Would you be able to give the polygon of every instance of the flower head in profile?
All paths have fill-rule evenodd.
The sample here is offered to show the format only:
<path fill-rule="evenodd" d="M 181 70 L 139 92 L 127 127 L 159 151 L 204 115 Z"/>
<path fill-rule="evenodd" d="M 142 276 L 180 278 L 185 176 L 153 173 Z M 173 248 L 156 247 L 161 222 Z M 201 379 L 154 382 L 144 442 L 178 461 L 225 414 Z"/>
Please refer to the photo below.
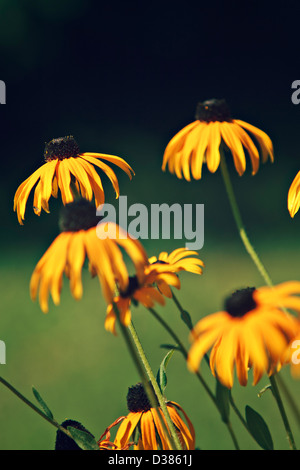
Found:
<path fill-rule="evenodd" d="M 121 158 L 116 156 L 89 152 L 81 153 L 78 144 L 72 135 L 64 137 L 53 139 L 46 144 L 44 152 L 45 163 L 41 166 L 19 186 L 15 194 L 14 201 L 14 211 L 17 211 L 19 223 L 23 224 L 26 206 L 29 195 L 35 185 L 33 205 L 34 212 L 39 216 L 42 209 L 49 213 L 49 200 L 51 196 L 57 197 L 59 188 L 63 204 L 71 203 L 74 199 L 74 192 L 71 186 L 75 187 L 75 191 L 80 194 L 85 198 L 91 201 L 94 195 L 96 208 L 104 203 L 104 191 L 101 179 L 95 168 L 96 166 L 103 171 L 110 180 L 118 198 L 119 194 L 119 187 L 117 178 L 114 172 L 106 162 L 112 163 L 123 170 L 131 178 L 134 173 L 131 167 Z"/>
<path fill-rule="evenodd" d="M 131 306 L 132 302 L 140 303 L 147 308 L 151 308 L 157 303 L 161 305 L 165 304 L 164 296 L 159 291 L 155 285 L 161 282 L 178 289 L 180 288 L 180 281 L 177 275 L 169 269 L 167 264 L 160 268 L 158 265 L 157 269 L 151 265 L 146 264 L 144 267 L 144 274 L 139 278 L 136 276 L 130 276 L 128 285 L 126 289 L 122 289 L 119 285 L 119 293 L 108 306 L 105 322 L 105 329 L 116 335 L 116 322 L 117 318 L 116 313 L 116 308 L 120 316 L 120 320 L 123 325 L 127 327 L 131 321 Z"/>
<path fill-rule="evenodd" d="M 196 274 L 202 274 L 202 268 L 205 266 L 202 260 L 196 257 L 199 254 L 195 251 L 192 251 L 185 248 L 178 248 L 173 251 L 169 254 L 166 252 L 161 252 L 158 257 L 153 256 L 149 258 L 150 268 L 156 270 L 158 273 L 161 268 L 162 273 L 166 268 L 171 272 L 177 272 L 184 271 Z M 160 276 L 162 277 L 156 279 L 156 283 L 158 288 L 161 293 L 167 297 L 172 298 L 172 292 L 168 283 L 168 279 L 165 279 L 165 276 Z"/>
<path fill-rule="evenodd" d="M 163 171 L 168 166 L 170 172 L 180 178 L 184 177 L 187 181 L 191 181 L 191 174 L 194 179 L 201 179 L 204 162 L 211 173 L 215 173 L 220 164 L 220 147 L 222 146 L 232 154 L 235 168 L 239 175 L 244 174 L 246 167 L 246 160 L 244 148 L 248 151 L 252 166 L 252 174 L 256 174 L 259 167 L 260 157 L 258 149 L 249 134 L 254 136 L 259 146 L 263 162 L 267 161 L 268 155 L 273 162 L 273 145 L 267 134 L 252 125 L 240 120 L 232 119 L 227 103 L 223 100 L 211 99 L 197 105 L 196 120 L 179 131 L 171 140 L 165 149 L 162 167 Z"/>
<path fill-rule="evenodd" d="M 122 448 L 127 445 L 130 439 L 136 442 L 135 450 L 171 450 L 172 448 L 163 428 L 158 413 L 164 418 L 160 408 L 156 409 L 151 406 L 142 384 L 139 383 L 134 386 L 129 388 L 127 398 L 127 404 L 129 413 L 121 423 L 115 438 L 114 443 L 118 448 Z M 171 419 L 175 427 L 184 450 L 195 450 L 195 435 L 194 428 L 190 420 L 180 405 L 171 401 L 167 401 L 166 404 Z M 185 417 L 185 422 L 181 415 L 181 414 Z"/>
<path fill-rule="evenodd" d="M 196 372 L 204 355 L 211 349 L 210 358 L 210 369 L 226 387 L 231 388 L 233 384 L 234 364 L 240 385 L 246 385 L 248 380 L 248 371 L 251 367 L 253 371 L 253 383 L 257 384 L 264 373 L 272 374 L 280 364 L 283 354 L 289 343 L 295 336 L 299 323 L 299 319 L 282 309 L 290 309 L 300 312 L 300 298 L 293 294 L 300 294 L 300 282 L 290 281 L 273 287 L 263 287 L 258 289 L 250 288 L 242 289 L 235 292 L 226 300 L 224 310 L 208 316 L 198 322 L 191 334 L 192 345 L 189 352 L 187 362 L 190 370 Z"/>
<path fill-rule="evenodd" d="M 144 272 L 144 266 L 148 262 L 146 254 L 142 246 L 137 240 L 133 239 L 116 224 L 103 222 L 96 215 L 96 210 L 93 204 L 84 199 L 79 199 L 63 207 L 60 222 L 61 232 L 48 249 L 38 263 L 32 275 L 30 285 L 31 298 L 35 300 L 39 290 L 39 299 L 41 308 L 45 314 L 48 310 L 48 298 L 50 292 L 55 305 L 59 304 L 64 272 L 70 280 L 70 289 L 75 299 L 79 300 L 82 296 L 83 291 L 81 275 L 84 262 L 88 258 L 90 273 L 98 276 L 105 299 L 108 303 L 112 302 L 116 286 L 116 282 L 125 292 L 129 285 L 129 275 L 123 257 L 121 249 L 125 250 L 135 266 L 137 279 L 143 280 Z M 115 238 L 99 239 L 98 230 L 102 232 L 115 233 Z"/>
<path fill-rule="evenodd" d="M 300 206 L 300 171 L 299 171 L 293 181 L 289 189 L 288 194 L 287 202 L 289 214 L 293 218 L 298 211 Z"/>
<path fill-rule="evenodd" d="M 111 435 L 110 431 L 112 427 L 116 426 L 126 417 L 121 417 L 116 420 L 109 426 L 105 430 L 101 436 L 97 443 L 99 450 L 127 450 L 132 443 L 128 443 L 128 445 L 122 449 L 117 447 L 114 443 L 110 441 Z M 62 450 L 83 450 L 75 441 L 74 439 L 65 433 L 59 428 L 56 435 L 55 450 L 59 451 Z M 79 422 L 71 419 L 66 419 L 59 427 L 65 429 L 70 432 L 70 429 L 79 431 L 80 435 L 88 435 L 94 441 L 94 435 L 88 430 Z"/>

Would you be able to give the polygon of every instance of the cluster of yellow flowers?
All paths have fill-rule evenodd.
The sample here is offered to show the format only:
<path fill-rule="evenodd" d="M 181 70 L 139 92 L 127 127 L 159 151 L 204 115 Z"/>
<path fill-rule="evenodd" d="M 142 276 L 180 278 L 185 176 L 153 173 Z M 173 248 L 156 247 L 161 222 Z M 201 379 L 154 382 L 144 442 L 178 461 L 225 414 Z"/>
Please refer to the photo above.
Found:
<path fill-rule="evenodd" d="M 104 192 L 100 177 L 94 167 L 99 168 L 109 177 L 118 198 L 119 188 L 117 177 L 106 161 L 124 170 L 131 179 L 134 172 L 125 160 L 116 156 L 93 153 L 80 153 L 78 145 L 72 135 L 52 140 L 45 146 L 45 163 L 20 185 L 15 194 L 14 208 L 17 212 L 19 223 L 23 224 L 28 197 L 35 185 L 33 209 L 38 216 L 42 210 L 49 212 L 49 200 L 51 196 L 57 197 L 60 190 L 63 207 L 61 222 L 61 232 L 37 264 L 31 278 L 30 289 L 32 300 L 38 296 L 42 311 L 47 313 L 49 293 L 55 304 L 59 304 L 64 274 L 69 278 L 71 291 L 75 299 L 80 299 L 83 291 L 81 276 L 83 264 L 88 258 L 90 274 L 98 277 L 107 305 L 105 328 L 116 335 L 117 311 L 123 325 L 127 328 L 131 321 L 131 305 L 134 300 L 149 308 L 156 304 L 165 305 L 165 298 L 172 298 L 172 288 L 180 288 L 179 271 L 186 271 L 201 275 L 204 265 L 195 251 L 179 248 L 170 253 L 164 252 L 157 257 L 149 257 L 140 242 L 126 233 L 118 226 L 114 226 L 115 238 L 99 239 L 95 226 L 104 224 L 95 214 L 95 208 L 104 203 Z M 225 301 L 224 310 L 202 318 L 190 331 L 191 348 L 187 356 L 188 369 L 197 373 L 202 358 L 210 350 L 210 367 L 212 372 L 224 386 L 230 389 L 233 385 L 234 369 L 241 385 L 247 385 L 248 371 L 252 368 L 254 384 L 258 382 L 264 373 L 271 375 L 278 371 L 285 363 L 291 363 L 293 374 L 299 375 L 299 368 L 291 360 L 291 345 L 300 334 L 300 281 L 289 281 L 279 285 L 237 290 Z M 258 171 L 260 161 L 274 160 L 272 142 L 266 133 L 248 123 L 231 118 L 227 104 L 224 100 L 211 100 L 198 104 L 196 120 L 185 127 L 174 136 L 167 146 L 163 157 L 162 170 L 167 168 L 179 178 L 184 178 L 188 181 L 201 178 L 203 163 L 214 174 L 227 154 L 231 154 L 237 174 L 242 175 L 246 168 L 245 148 L 250 158 L 253 175 Z M 140 386 L 130 394 L 140 399 L 135 401 L 130 398 L 129 415 L 123 418 L 112 448 L 125 449 L 129 447 L 131 437 L 138 424 L 141 432 L 135 449 L 171 449 L 155 410 L 147 400 Z M 167 402 L 167 406 L 184 448 L 195 449 L 194 427 L 178 403 Z M 288 208 L 292 218 L 298 210 L 300 205 L 300 171 L 291 185 L 288 195 Z M 133 263 L 136 274 L 129 276 L 122 252 L 123 248 Z M 251 133 L 255 138 L 259 147 L 252 141 Z M 179 411 L 184 415 L 187 425 L 180 416 Z M 109 230 L 108 223 L 104 230 Z"/>

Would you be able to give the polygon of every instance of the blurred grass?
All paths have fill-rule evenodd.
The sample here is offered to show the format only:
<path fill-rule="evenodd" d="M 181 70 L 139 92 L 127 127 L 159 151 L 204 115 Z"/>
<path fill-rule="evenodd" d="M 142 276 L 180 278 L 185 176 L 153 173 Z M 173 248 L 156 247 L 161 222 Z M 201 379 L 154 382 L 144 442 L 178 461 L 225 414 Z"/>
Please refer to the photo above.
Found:
<path fill-rule="evenodd" d="M 37 303 L 32 303 L 29 297 L 28 286 L 32 271 L 43 250 L 41 245 L 8 249 L 1 255 L 1 298 L 0 337 L 7 345 L 7 365 L 1 365 L 1 375 L 29 398 L 34 400 L 31 390 L 32 384 L 36 387 L 54 414 L 56 419 L 61 422 L 67 418 L 79 420 L 97 437 L 119 416 L 126 414 L 126 398 L 127 388 L 139 380 L 122 337 L 114 337 L 103 329 L 105 305 L 96 279 L 90 280 L 88 272 L 83 272 L 84 294 L 82 301 L 77 302 L 71 297 L 67 279 L 64 285 L 60 307 L 53 307 L 51 303 L 48 315 L 41 313 Z M 181 274 L 182 288 L 178 294 L 181 303 L 190 313 L 194 322 L 205 315 L 221 309 L 223 299 L 231 290 L 247 285 L 261 285 L 261 281 L 241 245 L 236 243 L 223 246 L 208 238 L 199 255 L 207 263 L 203 276 L 196 276 L 186 273 Z M 228 432 L 220 420 L 218 414 L 195 377 L 188 370 L 180 355 L 174 355 L 168 367 L 167 397 L 181 404 L 192 420 L 196 429 L 197 445 L 203 449 L 231 449 L 232 445 Z M 55 438 L 55 429 L 22 403 L 1 385 L 0 392 L 0 449 L 53 449 Z M 262 414 L 270 427 L 276 449 L 288 449 L 281 420 L 270 391 L 258 398 L 256 393 L 268 383 L 265 376 L 256 388 L 250 385 L 242 389 L 236 381 L 232 392 L 241 411 L 247 403 Z M 172 342 L 170 338 L 143 307 L 133 310 L 133 320 L 154 371 L 156 371 L 165 352 L 159 344 Z M 257 247 L 276 282 L 300 277 L 298 271 L 300 255 L 296 245 L 274 252 L 272 243 L 265 244 L 257 243 Z M 188 347 L 188 332 L 172 302 L 168 301 L 167 306 L 158 310 L 174 328 Z M 258 449 L 256 445 L 243 429 L 236 417 L 231 416 L 241 447 L 247 449 Z M 287 368 L 283 374 L 296 400 L 300 390 L 300 382 L 293 381 Z M 148 243 L 146 247 L 150 255 L 166 248 L 166 243 Z M 209 384 L 214 385 L 211 375 L 204 362 L 201 369 Z M 299 428 L 289 413 L 299 446 L 300 442 Z M 285 241 L 276 239 L 273 244 L 283 247 Z M 173 248 L 175 242 L 167 244 Z"/>

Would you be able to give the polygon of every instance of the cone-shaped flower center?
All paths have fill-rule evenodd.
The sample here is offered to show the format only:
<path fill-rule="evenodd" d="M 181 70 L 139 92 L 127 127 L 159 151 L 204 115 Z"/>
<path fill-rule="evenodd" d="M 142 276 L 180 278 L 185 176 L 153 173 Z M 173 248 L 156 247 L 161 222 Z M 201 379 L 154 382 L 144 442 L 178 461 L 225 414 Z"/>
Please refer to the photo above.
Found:
<path fill-rule="evenodd" d="M 255 288 L 247 288 L 235 291 L 231 296 L 226 299 L 225 304 L 225 310 L 233 317 L 241 317 L 250 311 L 256 308 L 256 303 L 253 298 L 253 293 L 255 290 Z"/>
<path fill-rule="evenodd" d="M 198 120 L 207 122 L 224 121 L 231 121 L 230 111 L 228 105 L 224 99 L 220 100 L 216 99 L 211 99 L 206 101 L 198 103 L 196 110 L 196 114 L 195 116 Z"/>
<path fill-rule="evenodd" d="M 61 211 L 59 222 L 59 227 L 62 232 L 76 232 L 82 230 L 87 230 L 91 228 L 96 226 L 101 220 L 101 216 L 96 216 L 96 210 L 95 206 L 84 198 L 80 198 L 64 206 Z"/>
<path fill-rule="evenodd" d="M 69 437 L 59 429 L 57 432 L 55 447 L 55 450 L 82 450 L 75 442 L 73 439 Z M 67 430 L 68 426 L 69 426 L 89 434 L 92 437 L 94 437 L 82 424 L 77 421 L 69 419 L 64 421 L 60 426 Z"/>
<path fill-rule="evenodd" d="M 129 281 L 127 289 L 124 291 L 120 291 L 120 296 L 123 298 L 127 298 L 132 296 L 136 290 L 140 287 L 139 284 L 137 277 L 138 276 L 130 276 L 129 279 Z"/>
<path fill-rule="evenodd" d="M 143 386 L 142 383 L 137 383 L 137 384 L 133 386 L 128 389 L 127 400 L 127 406 L 129 411 L 134 413 L 143 411 L 145 412 L 151 409 L 151 405 Z"/>
<path fill-rule="evenodd" d="M 76 141 L 73 136 L 67 136 L 53 139 L 45 145 L 44 156 L 45 160 L 48 162 L 55 159 L 61 160 L 72 157 L 77 157 L 79 153 L 79 147 Z"/>

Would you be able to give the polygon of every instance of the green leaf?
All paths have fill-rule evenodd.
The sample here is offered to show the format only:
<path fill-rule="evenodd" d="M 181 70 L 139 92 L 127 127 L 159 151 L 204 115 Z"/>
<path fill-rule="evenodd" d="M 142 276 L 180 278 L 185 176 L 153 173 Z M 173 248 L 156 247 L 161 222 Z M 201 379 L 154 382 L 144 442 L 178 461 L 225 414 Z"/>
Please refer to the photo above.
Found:
<path fill-rule="evenodd" d="M 99 447 L 94 437 L 89 434 L 86 432 L 75 428 L 70 426 L 68 426 L 68 430 L 76 443 L 82 450 L 99 450 Z"/>
<path fill-rule="evenodd" d="M 229 396 L 230 398 L 230 391 L 228 388 L 221 384 L 219 380 L 217 378 L 216 387 L 216 400 L 218 408 L 220 412 L 221 416 L 223 422 L 228 423 L 229 419 L 230 409 Z"/>
<path fill-rule="evenodd" d="M 268 427 L 261 415 L 254 410 L 250 406 L 246 405 L 245 412 L 246 420 L 249 430 L 256 441 L 262 449 L 267 450 L 272 450 L 274 449 L 273 445 L 273 441 Z"/>
<path fill-rule="evenodd" d="M 174 352 L 174 349 L 171 349 L 164 358 L 158 370 L 156 379 L 162 393 L 164 393 L 165 387 L 166 389 L 167 381 L 166 368 Z"/>
<path fill-rule="evenodd" d="M 53 415 L 51 411 L 45 402 L 42 398 L 38 391 L 33 387 L 32 386 L 32 391 L 36 399 L 40 405 L 41 405 L 42 409 L 46 415 L 46 416 L 52 420 L 54 419 Z"/>
<path fill-rule="evenodd" d="M 190 314 L 185 310 L 182 310 L 181 313 L 181 318 L 183 321 L 188 327 L 191 331 L 193 329 L 193 325 Z"/>

